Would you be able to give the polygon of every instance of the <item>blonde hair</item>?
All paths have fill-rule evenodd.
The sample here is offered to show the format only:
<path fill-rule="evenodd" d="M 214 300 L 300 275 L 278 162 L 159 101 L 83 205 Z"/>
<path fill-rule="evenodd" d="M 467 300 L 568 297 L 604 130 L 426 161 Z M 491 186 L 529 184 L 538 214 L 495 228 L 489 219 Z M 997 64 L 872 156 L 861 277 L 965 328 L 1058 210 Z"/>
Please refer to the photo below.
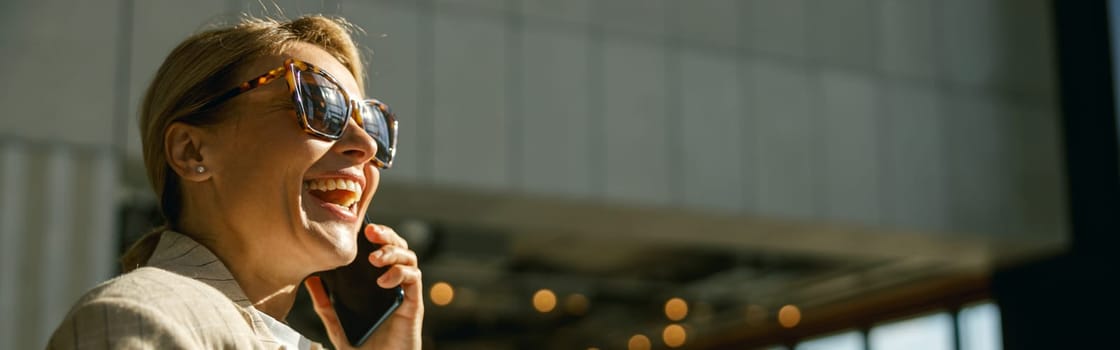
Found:
<path fill-rule="evenodd" d="M 129 271 L 147 262 L 158 241 L 158 232 L 176 228 L 179 223 L 182 196 L 178 176 L 169 166 L 164 139 L 165 130 L 175 121 L 193 125 L 213 125 L 222 117 L 222 107 L 204 108 L 206 102 L 240 83 L 237 79 L 248 72 L 243 72 L 256 58 L 280 54 L 295 43 L 300 42 L 316 45 L 336 58 L 354 77 L 359 88 L 363 88 L 363 67 L 358 50 L 350 35 L 353 26 L 343 19 L 312 15 L 286 21 L 246 17 L 234 26 L 199 32 L 189 37 L 172 50 L 160 67 L 145 94 L 139 113 L 143 156 L 148 179 L 159 200 L 160 211 L 165 220 L 165 224 L 144 236 L 130 247 L 121 259 L 123 271 Z"/>

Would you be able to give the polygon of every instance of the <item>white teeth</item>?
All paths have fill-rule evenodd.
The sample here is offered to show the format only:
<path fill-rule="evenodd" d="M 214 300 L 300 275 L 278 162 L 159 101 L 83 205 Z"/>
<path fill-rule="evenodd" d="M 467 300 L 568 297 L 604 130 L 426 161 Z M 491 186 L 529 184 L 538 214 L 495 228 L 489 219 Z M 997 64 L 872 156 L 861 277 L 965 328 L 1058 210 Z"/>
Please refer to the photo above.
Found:
<path fill-rule="evenodd" d="M 355 194 L 353 199 L 350 204 L 357 201 L 362 193 L 361 185 L 356 181 L 348 179 L 318 179 L 306 181 L 306 185 L 308 189 L 322 191 L 343 190 L 351 192 Z"/>

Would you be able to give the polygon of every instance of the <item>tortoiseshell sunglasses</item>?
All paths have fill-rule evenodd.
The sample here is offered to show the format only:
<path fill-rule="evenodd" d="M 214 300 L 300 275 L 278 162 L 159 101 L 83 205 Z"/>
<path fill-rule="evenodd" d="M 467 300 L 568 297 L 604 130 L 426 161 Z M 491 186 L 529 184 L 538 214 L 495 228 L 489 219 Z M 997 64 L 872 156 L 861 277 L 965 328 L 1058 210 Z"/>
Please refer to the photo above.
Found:
<path fill-rule="evenodd" d="M 240 94 L 276 80 L 281 77 L 285 77 L 295 106 L 298 121 L 305 132 L 320 137 L 331 140 L 339 140 L 348 124 L 347 117 L 353 118 L 376 142 L 377 150 L 373 161 L 375 166 L 385 169 L 391 167 L 396 149 L 398 126 L 396 118 L 387 105 L 375 99 L 359 100 L 353 99 L 335 78 L 325 71 L 308 63 L 292 58 L 285 60 L 282 66 L 256 78 L 247 81 L 206 103 L 203 109 L 216 106 Z"/>

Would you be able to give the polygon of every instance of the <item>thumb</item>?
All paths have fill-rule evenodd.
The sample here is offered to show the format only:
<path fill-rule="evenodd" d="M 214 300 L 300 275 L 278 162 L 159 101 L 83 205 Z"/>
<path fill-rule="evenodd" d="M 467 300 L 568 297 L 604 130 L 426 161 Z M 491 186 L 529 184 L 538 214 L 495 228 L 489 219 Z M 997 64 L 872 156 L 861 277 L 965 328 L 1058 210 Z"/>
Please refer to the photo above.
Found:
<path fill-rule="evenodd" d="M 331 342 L 337 349 L 348 349 L 352 348 L 344 335 L 340 322 L 319 276 L 311 276 L 304 281 L 304 285 L 310 295 L 315 312 L 321 319 Z"/>

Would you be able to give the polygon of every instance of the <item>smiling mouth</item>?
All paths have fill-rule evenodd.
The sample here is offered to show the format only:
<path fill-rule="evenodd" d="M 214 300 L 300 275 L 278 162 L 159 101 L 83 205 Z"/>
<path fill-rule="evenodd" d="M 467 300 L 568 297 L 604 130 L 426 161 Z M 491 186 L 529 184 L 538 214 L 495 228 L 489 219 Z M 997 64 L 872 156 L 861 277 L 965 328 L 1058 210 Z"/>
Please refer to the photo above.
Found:
<path fill-rule="evenodd" d="M 305 187 L 308 188 L 310 194 L 324 202 L 337 205 L 345 208 L 349 208 L 353 205 L 358 202 L 361 197 L 362 191 L 361 185 L 356 181 L 348 179 L 339 179 L 320 179 L 308 180 L 304 182 Z"/>

